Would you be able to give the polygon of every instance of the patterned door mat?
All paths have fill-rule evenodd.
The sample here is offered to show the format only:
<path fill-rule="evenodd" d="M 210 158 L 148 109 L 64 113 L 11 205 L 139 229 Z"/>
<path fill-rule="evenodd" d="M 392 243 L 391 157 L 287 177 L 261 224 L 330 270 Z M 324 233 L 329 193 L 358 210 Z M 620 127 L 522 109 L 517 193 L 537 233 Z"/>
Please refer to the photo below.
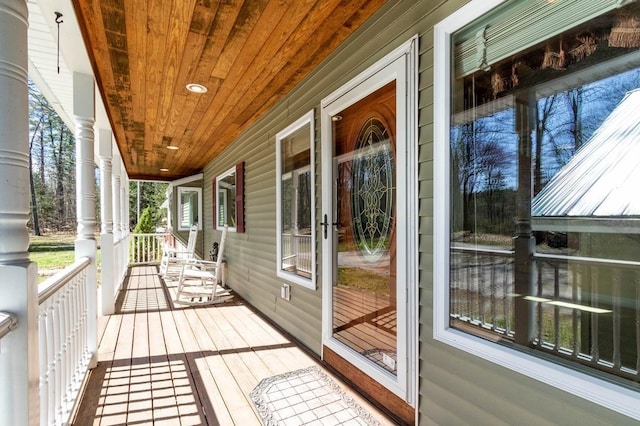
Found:
<path fill-rule="evenodd" d="M 334 425 L 357 426 L 379 426 L 380 422 L 348 395 L 329 377 L 317 365 L 307 368 L 278 375 L 262 380 L 251 393 L 251 398 L 257 409 L 265 425 L 306 425 L 329 426 Z"/>

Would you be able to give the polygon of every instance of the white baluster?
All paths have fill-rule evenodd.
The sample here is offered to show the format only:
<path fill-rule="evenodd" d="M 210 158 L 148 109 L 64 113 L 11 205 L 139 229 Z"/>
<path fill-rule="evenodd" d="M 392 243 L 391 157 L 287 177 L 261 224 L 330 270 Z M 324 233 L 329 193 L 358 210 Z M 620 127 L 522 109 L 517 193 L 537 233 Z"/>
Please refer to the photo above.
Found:
<path fill-rule="evenodd" d="M 48 422 L 47 418 L 48 394 L 49 377 L 48 370 L 48 350 L 46 330 L 47 328 L 47 308 L 46 305 L 39 308 L 39 358 L 40 378 L 39 383 L 40 405 L 40 424 L 45 426 Z"/>
<path fill-rule="evenodd" d="M 48 313 L 47 317 L 46 332 L 47 356 L 47 366 L 46 373 L 48 377 L 49 387 L 48 385 L 47 406 L 41 408 L 41 410 L 45 410 L 47 414 L 48 423 L 55 419 L 55 405 L 56 387 L 57 385 L 55 373 L 56 369 L 56 360 L 55 327 L 56 315 L 54 303 L 54 299 L 50 299 L 45 302 Z"/>
<path fill-rule="evenodd" d="M 54 401 L 56 402 L 55 415 L 56 422 L 60 422 L 62 418 L 62 405 L 64 393 L 64 325 L 63 292 L 59 291 L 56 297 L 55 320 L 54 331 L 56 350 L 56 358 L 54 367 L 56 388 Z"/>

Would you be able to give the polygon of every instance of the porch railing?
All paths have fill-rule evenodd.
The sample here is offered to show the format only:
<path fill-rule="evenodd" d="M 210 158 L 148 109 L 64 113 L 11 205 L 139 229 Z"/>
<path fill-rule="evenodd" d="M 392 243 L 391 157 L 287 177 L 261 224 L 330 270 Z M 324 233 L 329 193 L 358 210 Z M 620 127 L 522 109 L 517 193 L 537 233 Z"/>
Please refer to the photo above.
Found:
<path fill-rule="evenodd" d="M 95 291 L 95 283 L 89 283 L 87 279 L 87 269 L 90 264 L 90 258 L 82 258 L 59 273 L 51 277 L 39 286 L 39 340 L 40 362 L 40 425 L 66 424 L 79 396 L 81 385 L 88 371 L 91 354 L 88 347 L 89 333 L 88 320 L 87 291 Z"/>
<path fill-rule="evenodd" d="M 295 271 L 303 272 L 308 274 L 312 274 L 312 242 L 311 235 L 306 235 L 283 233 L 282 236 L 282 251 L 283 261 L 292 268 L 295 268 Z"/>
<path fill-rule="evenodd" d="M 450 312 L 452 318 L 510 338 L 515 334 L 514 302 L 512 296 L 514 292 L 514 251 L 476 248 L 454 247 L 451 254 L 451 305 Z"/>
<path fill-rule="evenodd" d="M 17 320 L 15 316 L 11 314 L 0 312 L 0 351 L 1 349 L 1 339 L 14 329 L 17 324 Z"/>
<path fill-rule="evenodd" d="M 167 239 L 168 235 L 163 233 L 158 233 L 136 234 L 130 234 L 129 247 L 129 262 L 133 265 L 140 264 L 159 263 L 161 259 L 164 245 Z"/>
<path fill-rule="evenodd" d="M 640 381 L 640 262 L 544 254 L 535 254 L 537 270 L 537 332 L 536 345 L 541 350 L 636 381 Z"/>
<path fill-rule="evenodd" d="M 130 237 L 127 236 L 114 242 L 114 263 L 115 261 L 114 269 L 116 272 L 116 284 L 114 287 L 114 295 L 119 291 L 118 284 L 121 283 L 128 268 L 129 254 L 128 250 Z"/>
<path fill-rule="evenodd" d="M 535 308 L 535 336 L 531 345 L 537 349 L 578 363 L 585 364 L 634 381 L 640 382 L 640 262 L 535 253 L 532 259 L 537 276 L 534 295 L 517 295 L 514 289 L 514 251 L 456 247 L 451 249 L 451 291 L 450 316 L 454 324 L 463 327 L 473 327 L 479 335 L 514 339 L 516 322 L 528 320 L 517 315 L 515 309 L 515 297 L 525 297 Z"/>

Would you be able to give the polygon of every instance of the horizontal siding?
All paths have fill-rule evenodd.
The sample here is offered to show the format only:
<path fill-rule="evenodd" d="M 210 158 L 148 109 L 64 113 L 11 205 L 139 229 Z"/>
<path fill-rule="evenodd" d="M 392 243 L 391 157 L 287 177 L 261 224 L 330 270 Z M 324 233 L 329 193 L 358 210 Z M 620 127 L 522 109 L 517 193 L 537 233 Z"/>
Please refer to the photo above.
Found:
<path fill-rule="evenodd" d="M 290 302 L 279 298 L 281 284 L 285 281 L 276 277 L 276 245 L 275 134 L 311 108 L 288 112 L 282 105 L 254 126 L 204 169 L 205 181 L 209 187 L 205 192 L 206 217 L 209 224 L 213 219 L 213 181 L 218 174 L 241 161 L 245 161 L 245 214 L 246 232 L 242 234 L 229 233 L 225 253 L 228 266 L 228 283 L 233 290 L 316 353 L 320 354 L 321 330 L 321 299 L 320 290 L 312 291 L 293 284 Z M 209 230 L 205 235 L 205 244 L 210 246 L 220 233 Z"/>
<path fill-rule="evenodd" d="M 225 255 L 229 267 L 228 282 L 237 293 L 316 353 L 321 351 L 321 257 L 317 256 L 317 290 L 313 291 L 292 284 L 291 302 L 278 298 L 282 279 L 276 278 L 275 213 L 275 134 L 311 109 L 316 109 L 316 238 L 318 255 L 322 244 L 319 223 L 322 215 L 321 196 L 319 107 L 321 100 L 413 35 L 419 34 L 419 53 L 418 177 L 419 207 L 418 239 L 419 297 L 419 396 L 418 407 L 421 424 L 629 424 L 629 419 L 581 399 L 433 340 L 433 170 L 434 166 L 433 149 L 433 94 L 434 82 L 433 59 L 433 26 L 465 4 L 466 0 L 421 0 L 400 2 L 391 1 L 318 67 L 287 96 L 251 127 L 204 169 L 205 252 L 220 233 L 212 230 L 212 182 L 215 176 L 241 161 L 245 161 L 245 186 L 246 234 L 229 234 Z"/>

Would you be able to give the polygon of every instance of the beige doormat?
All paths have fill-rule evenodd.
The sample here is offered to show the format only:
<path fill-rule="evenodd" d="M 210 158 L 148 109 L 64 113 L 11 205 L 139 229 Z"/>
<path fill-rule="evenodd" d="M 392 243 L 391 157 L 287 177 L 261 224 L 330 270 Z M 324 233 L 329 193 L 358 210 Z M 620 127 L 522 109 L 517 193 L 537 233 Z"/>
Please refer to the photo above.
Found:
<path fill-rule="evenodd" d="M 317 365 L 307 368 L 278 375 L 262 380 L 251 393 L 251 398 L 262 418 L 263 423 L 268 426 L 277 425 L 300 425 L 323 426 L 339 425 L 352 426 L 377 426 L 381 424 L 375 418 L 348 395 L 329 377 Z"/>

